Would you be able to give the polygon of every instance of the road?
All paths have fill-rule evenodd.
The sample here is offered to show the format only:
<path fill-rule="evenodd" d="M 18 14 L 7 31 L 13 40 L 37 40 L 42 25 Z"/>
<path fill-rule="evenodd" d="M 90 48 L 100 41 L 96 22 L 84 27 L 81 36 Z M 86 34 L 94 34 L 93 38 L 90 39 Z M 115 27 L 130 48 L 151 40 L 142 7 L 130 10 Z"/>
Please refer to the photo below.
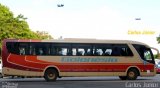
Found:
<path fill-rule="evenodd" d="M 15 79 L 6 78 L 0 79 L 0 88 L 160 88 L 160 74 L 157 75 L 153 77 L 140 77 L 136 80 L 130 81 L 127 80 L 123 81 L 121 80 L 117 77 L 65 77 L 57 79 L 57 81 L 55 82 L 47 82 L 42 78 L 13 78 Z"/>

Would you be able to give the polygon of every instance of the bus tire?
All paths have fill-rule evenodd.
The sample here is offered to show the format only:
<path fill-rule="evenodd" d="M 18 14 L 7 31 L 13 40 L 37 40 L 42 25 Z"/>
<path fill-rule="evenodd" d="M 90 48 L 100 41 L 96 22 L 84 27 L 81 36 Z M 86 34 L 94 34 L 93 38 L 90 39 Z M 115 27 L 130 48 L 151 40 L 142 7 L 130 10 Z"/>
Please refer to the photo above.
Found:
<path fill-rule="evenodd" d="M 129 69 L 127 73 L 127 79 L 130 80 L 136 80 L 138 75 L 138 71 L 135 69 Z"/>
<path fill-rule="evenodd" d="M 126 80 L 127 78 L 127 76 L 120 76 L 118 77 L 122 80 Z"/>
<path fill-rule="evenodd" d="M 54 69 L 47 69 L 44 74 L 44 76 L 45 80 L 49 82 L 53 81 L 57 81 L 56 80 L 58 76 L 58 72 Z"/>

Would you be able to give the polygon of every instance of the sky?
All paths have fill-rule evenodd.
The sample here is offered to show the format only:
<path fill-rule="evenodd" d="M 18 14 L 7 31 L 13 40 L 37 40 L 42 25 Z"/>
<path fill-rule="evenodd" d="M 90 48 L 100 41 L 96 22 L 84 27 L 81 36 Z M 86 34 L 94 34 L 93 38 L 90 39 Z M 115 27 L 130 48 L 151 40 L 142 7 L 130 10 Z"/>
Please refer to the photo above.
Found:
<path fill-rule="evenodd" d="M 147 44 L 160 50 L 160 44 L 157 44 L 156 37 L 160 36 L 160 10 L 159 12 L 160 6 L 160 0 L 0 0 L 0 3 L 10 8 L 10 9 L 14 14 L 16 16 L 19 14 L 23 14 L 24 16 L 28 18 L 27 21 L 32 31 L 46 31 L 56 39 L 57 39 L 61 36 L 64 38 L 82 38 L 101 39 L 124 40 L 130 40 L 139 41 Z M 64 4 L 64 7 L 57 7 L 57 4 Z M 136 20 L 136 18 L 140 18 L 140 20 Z"/>

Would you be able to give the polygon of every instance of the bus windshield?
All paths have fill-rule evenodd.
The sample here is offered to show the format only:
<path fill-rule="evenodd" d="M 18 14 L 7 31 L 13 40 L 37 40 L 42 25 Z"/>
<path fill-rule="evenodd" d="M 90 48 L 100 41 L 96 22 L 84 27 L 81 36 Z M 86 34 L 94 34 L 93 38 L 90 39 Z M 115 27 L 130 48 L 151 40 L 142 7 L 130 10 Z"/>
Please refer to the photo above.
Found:
<path fill-rule="evenodd" d="M 133 45 L 139 54 L 142 60 L 143 58 L 144 61 L 148 61 L 147 62 L 155 64 L 154 57 L 152 52 L 151 49 L 143 45 L 141 45 L 133 44 Z"/>

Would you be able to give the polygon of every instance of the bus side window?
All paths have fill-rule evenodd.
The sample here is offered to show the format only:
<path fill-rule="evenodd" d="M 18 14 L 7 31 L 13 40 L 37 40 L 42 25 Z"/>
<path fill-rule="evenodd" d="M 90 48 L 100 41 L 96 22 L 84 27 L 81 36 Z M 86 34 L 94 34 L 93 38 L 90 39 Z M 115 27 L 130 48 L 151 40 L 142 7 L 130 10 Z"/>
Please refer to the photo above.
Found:
<path fill-rule="evenodd" d="M 62 55 L 66 56 L 68 53 L 68 49 L 66 48 L 61 48 L 61 51 L 59 53 Z"/>
<path fill-rule="evenodd" d="M 62 51 L 61 47 L 53 44 L 51 47 L 51 55 L 62 55 Z"/>
<path fill-rule="evenodd" d="M 130 49 L 127 44 L 115 44 L 112 49 L 112 54 L 110 55 L 115 56 L 133 56 L 133 54 L 131 50 Z"/>
<path fill-rule="evenodd" d="M 91 49 L 86 49 L 85 51 L 86 53 L 84 54 L 88 56 L 92 55 Z"/>
<path fill-rule="evenodd" d="M 82 48 L 78 48 L 78 50 L 77 55 L 80 56 L 84 56 L 85 52 L 86 51 Z"/>
<path fill-rule="evenodd" d="M 106 53 L 104 55 L 106 56 L 110 56 L 112 52 L 112 49 L 106 49 L 104 53 Z"/>
<path fill-rule="evenodd" d="M 51 53 L 50 44 L 48 43 L 39 43 L 35 42 L 37 43 L 30 43 L 29 50 L 29 54 L 32 55 L 50 55 Z"/>
<path fill-rule="evenodd" d="M 114 56 L 120 56 L 120 48 L 119 47 L 115 47 L 111 50 L 113 50 L 111 55 Z"/>
<path fill-rule="evenodd" d="M 77 51 L 76 48 L 72 48 L 72 55 L 75 56 L 77 55 Z"/>
<path fill-rule="evenodd" d="M 96 44 L 95 46 L 94 44 L 93 51 L 94 55 L 97 56 L 111 56 L 113 50 L 112 49 L 112 44 Z"/>
<path fill-rule="evenodd" d="M 9 53 L 11 53 L 19 55 L 19 43 L 15 42 L 6 42 L 7 49 Z"/>
<path fill-rule="evenodd" d="M 44 52 L 42 48 L 39 48 L 38 53 L 40 55 L 44 55 Z"/>
<path fill-rule="evenodd" d="M 121 56 L 133 56 L 133 54 L 129 47 L 122 47 L 121 50 Z"/>
<path fill-rule="evenodd" d="M 32 55 L 36 55 L 36 53 L 35 44 L 30 44 L 29 49 L 29 54 Z"/>
<path fill-rule="evenodd" d="M 25 48 L 21 47 L 19 47 L 19 54 L 21 55 L 25 55 Z"/>
<path fill-rule="evenodd" d="M 64 52 L 62 48 L 57 48 L 57 52 L 56 50 L 57 54 L 55 55 L 63 55 L 63 51 Z"/>
<path fill-rule="evenodd" d="M 100 49 L 96 49 L 95 55 L 99 56 L 103 55 L 103 53 L 102 49 L 98 48 Z"/>
<path fill-rule="evenodd" d="M 92 55 L 91 45 L 89 44 L 72 44 L 72 48 L 71 46 L 72 50 L 72 54 L 70 55 L 76 56 L 74 55 L 79 56 L 88 56 Z"/>
<path fill-rule="evenodd" d="M 70 46 L 67 46 L 70 44 L 65 45 L 67 44 L 54 44 L 54 42 L 51 46 L 51 55 L 55 55 L 58 56 L 56 55 L 61 56 L 70 56 L 71 54 Z"/>
<path fill-rule="evenodd" d="M 18 47 L 19 53 L 19 55 L 28 55 L 28 43 L 20 42 L 19 45 L 19 49 Z"/>
<path fill-rule="evenodd" d="M 51 50 L 50 54 L 52 55 L 56 55 L 57 48 L 51 44 Z"/>

